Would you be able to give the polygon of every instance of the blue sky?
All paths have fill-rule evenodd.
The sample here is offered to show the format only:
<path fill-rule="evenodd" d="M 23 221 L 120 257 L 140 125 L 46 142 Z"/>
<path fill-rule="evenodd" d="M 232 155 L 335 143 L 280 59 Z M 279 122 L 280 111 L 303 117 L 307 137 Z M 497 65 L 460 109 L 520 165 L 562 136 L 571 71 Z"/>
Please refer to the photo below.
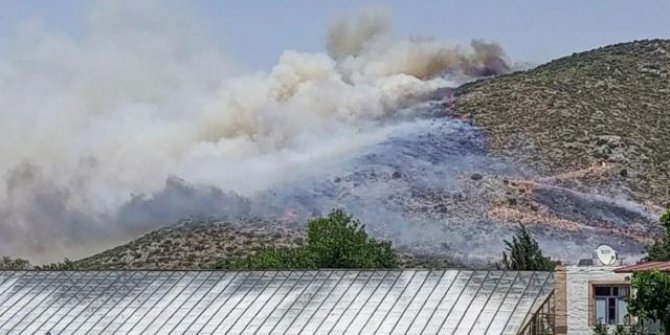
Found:
<path fill-rule="evenodd" d="M 207 32 L 213 43 L 217 43 L 238 62 L 253 68 L 270 69 L 283 49 L 310 51 L 321 51 L 328 26 L 336 19 L 356 12 L 362 8 L 373 6 L 385 7 L 390 12 L 396 34 L 400 36 L 427 36 L 466 41 L 475 38 L 499 41 L 514 60 L 541 63 L 557 57 L 607 44 L 645 38 L 670 38 L 670 0 L 632 1 L 615 0 L 599 1 L 570 0 L 552 1 L 523 0 L 509 1 L 446 0 L 434 1 L 406 1 L 400 0 L 380 1 L 358 0 L 319 1 L 307 0 L 263 1 L 257 0 L 238 1 L 188 0 L 160 1 L 160 7 L 176 8 Z M 44 1 L 40 0 L 0 0 L 3 10 L 0 14 L 0 36 L 9 36 L 22 21 L 39 19 L 51 30 L 76 36 L 86 32 L 85 17 L 92 2 L 79 0 Z"/>

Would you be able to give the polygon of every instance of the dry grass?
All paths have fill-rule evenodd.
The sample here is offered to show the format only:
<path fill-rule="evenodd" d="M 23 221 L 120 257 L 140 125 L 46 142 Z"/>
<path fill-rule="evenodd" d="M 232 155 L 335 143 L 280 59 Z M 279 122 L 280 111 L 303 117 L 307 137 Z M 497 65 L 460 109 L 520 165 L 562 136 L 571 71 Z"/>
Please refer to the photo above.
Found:
<path fill-rule="evenodd" d="M 219 261 L 225 259 L 233 259 L 245 256 L 262 246 L 293 247 L 303 243 L 303 233 L 297 225 L 282 221 L 270 222 L 259 219 L 252 219 L 234 223 L 225 221 L 204 220 L 184 220 L 175 225 L 154 231 L 126 244 L 83 259 L 76 262 L 77 266 L 81 268 L 100 268 L 113 269 L 126 268 L 159 269 L 207 269 L 214 268 Z"/>
<path fill-rule="evenodd" d="M 614 183 L 624 185 L 630 197 L 660 205 L 668 199 L 670 187 L 670 133 L 666 127 L 670 122 L 670 40 L 649 40 L 614 45 L 562 58 L 532 70 L 480 81 L 463 86 L 456 91 L 455 112 L 471 116 L 474 123 L 483 127 L 489 135 L 492 148 L 504 152 L 508 152 L 546 174 L 563 173 L 577 169 L 588 169 L 583 177 L 593 185 L 610 185 Z M 609 164 L 610 173 L 591 175 L 590 167 L 602 160 Z"/>
<path fill-rule="evenodd" d="M 562 182 L 569 181 L 577 179 L 581 179 L 595 177 L 600 177 L 604 175 L 611 170 L 611 165 L 605 161 L 601 160 L 593 163 L 592 165 L 585 168 L 580 168 L 570 171 L 565 172 L 550 176 L 542 177 L 537 180 L 540 182 L 550 183 L 553 182 Z"/>
<path fill-rule="evenodd" d="M 647 244 L 654 241 L 646 232 L 632 229 L 624 229 L 603 222 L 599 225 L 586 225 L 577 221 L 559 217 L 555 214 L 541 207 L 536 207 L 537 209 L 533 210 L 528 207 L 514 207 L 502 204 L 493 207 L 487 215 L 492 219 L 509 224 L 518 223 L 529 225 L 538 225 L 547 226 L 557 230 L 582 233 L 585 231 L 589 231 L 595 234 L 611 235 L 625 237 L 637 242 Z"/>

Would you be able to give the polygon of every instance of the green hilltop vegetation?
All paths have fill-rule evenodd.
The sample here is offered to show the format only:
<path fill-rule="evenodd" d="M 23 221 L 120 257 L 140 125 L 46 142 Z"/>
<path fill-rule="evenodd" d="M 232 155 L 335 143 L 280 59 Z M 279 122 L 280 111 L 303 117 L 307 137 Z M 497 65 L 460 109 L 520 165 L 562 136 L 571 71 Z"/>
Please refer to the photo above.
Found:
<path fill-rule="evenodd" d="M 559 173 L 591 166 L 596 162 L 607 162 L 609 169 L 603 175 L 589 176 L 583 180 L 587 186 L 607 186 L 628 189 L 627 195 L 639 201 L 649 201 L 661 206 L 670 194 L 670 133 L 667 126 L 670 122 L 670 40 L 644 40 L 613 45 L 564 57 L 530 70 L 470 83 L 457 89 L 454 111 L 470 117 L 475 124 L 485 129 L 493 149 L 508 153 L 544 173 Z"/>

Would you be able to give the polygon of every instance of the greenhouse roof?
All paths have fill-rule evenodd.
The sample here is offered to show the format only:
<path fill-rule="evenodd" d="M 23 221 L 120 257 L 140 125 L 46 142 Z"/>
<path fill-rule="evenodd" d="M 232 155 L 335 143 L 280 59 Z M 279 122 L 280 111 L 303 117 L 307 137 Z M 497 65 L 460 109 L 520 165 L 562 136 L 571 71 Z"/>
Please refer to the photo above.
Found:
<path fill-rule="evenodd" d="M 454 270 L 317 270 L 311 271 L 0 271 L 0 334 L 297 334 L 516 334 L 538 305 L 544 301 L 551 291 L 553 275 L 546 272 L 521 272 Z"/>

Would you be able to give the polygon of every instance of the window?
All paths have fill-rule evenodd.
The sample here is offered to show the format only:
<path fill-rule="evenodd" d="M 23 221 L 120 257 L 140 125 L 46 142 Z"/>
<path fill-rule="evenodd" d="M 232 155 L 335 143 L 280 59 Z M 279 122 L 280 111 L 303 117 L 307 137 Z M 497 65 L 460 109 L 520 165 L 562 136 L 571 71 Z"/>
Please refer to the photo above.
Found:
<path fill-rule="evenodd" d="M 625 300 L 628 295 L 629 287 L 621 285 L 617 286 L 597 285 L 593 287 L 595 312 L 595 324 L 599 323 L 611 325 L 619 325 L 624 324 L 627 313 L 627 305 Z"/>

